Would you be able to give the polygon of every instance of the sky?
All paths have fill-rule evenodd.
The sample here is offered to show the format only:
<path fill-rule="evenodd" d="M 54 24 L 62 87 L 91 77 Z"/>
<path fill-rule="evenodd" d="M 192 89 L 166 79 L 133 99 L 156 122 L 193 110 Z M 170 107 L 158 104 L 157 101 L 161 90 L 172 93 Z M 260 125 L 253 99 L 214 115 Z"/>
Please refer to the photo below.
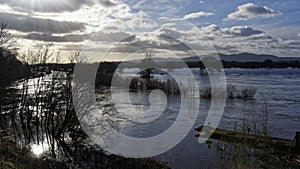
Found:
<path fill-rule="evenodd" d="M 17 40 L 17 45 L 20 53 L 30 50 L 36 50 L 39 46 L 49 43 L 54 43 L 53 49 L 62 51 L 65 57 L 74 50 L 82 50 L 92 60 L 119 60 L 123 57 L 129 57 L 134 53 L 138 53 L 145 47 L 152 47 L 158 56 L 173 55 L 183 57 L 217 52 L 227 54 L 246 52 L 261 54 L 271 54 L 284 57 L 295 57 L 300 56 L 300 0 L 258 0 L 254 1 L 244 0 L 190 0 L 186 1 L 176 0 L 163 0 L 157 1 L 147 0 L 32 0 L 0 0 L 0 21 L 10 24 Z"/>

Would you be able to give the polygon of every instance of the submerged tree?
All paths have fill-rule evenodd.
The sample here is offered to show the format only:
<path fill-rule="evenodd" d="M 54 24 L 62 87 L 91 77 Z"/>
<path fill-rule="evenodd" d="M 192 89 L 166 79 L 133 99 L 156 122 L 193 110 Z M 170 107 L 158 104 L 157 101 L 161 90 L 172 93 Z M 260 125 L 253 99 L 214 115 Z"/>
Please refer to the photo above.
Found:
<path fill-rule="evenodd" d="M 143 70 L 142 74 L 142 78 L 151 78 L 151 71 L 154 67 L 155 65 L 152 60 L 152 59 L 154 56 L 154 50 L 152 48 L 146 47 L 141 49 L 143 50 L 142 51 L 145 57 L 141 64 L 141 66 Z M 144 69 L 145 68 L 147 69 Z"/>

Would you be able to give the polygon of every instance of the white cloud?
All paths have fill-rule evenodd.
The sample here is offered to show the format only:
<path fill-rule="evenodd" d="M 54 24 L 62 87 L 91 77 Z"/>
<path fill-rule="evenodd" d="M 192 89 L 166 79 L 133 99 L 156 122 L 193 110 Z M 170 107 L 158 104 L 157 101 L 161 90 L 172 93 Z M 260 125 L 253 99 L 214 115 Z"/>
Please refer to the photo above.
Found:
<path fill-rule="evenodd" d="M 213 13 L 206 12 L 202 11 L 199 11 L 201 12 L 192 13 L 188 14 L 183 17 L 183 19 L 192 19 L 201 17 L 205 17 L 210 16 L 215 14 Z"/>
<path fill-rule="evenodd" d="M 223 31 L 224 33 L 229 34 L 235 36 L 250 36 L 265 33 L 262 31 L 253 29 L 253 28 L 246 26 L 233 26 L 235 27 L 228 28 L 224 28 Z"/>
<path fill-rule="evenodd" d="M 205 27 L 200 28 L 202 29 L 200 30 L 205 31 L 203 32 L 209 34 L 214 33 L 222 31 L 221 30 L 217 25 L 213 24 L 210 25 Z"/>
<path fill-rule="evenodd" d="M 247 3 L 237 7 L 236 11 L 228 15 L 226 19 L 224 20 L 247 20 L 259 17 L 269 18 L 270 17 L 274 17 L 282 14 L 278 11 L 276 11 L 266 6 L 260 7 L 262 6 L 258 6 L 252 3 Z"/>
<path fill-rule="evenodd" d="M 246 37 L 250 37 L 256 35 L 264 34 L 264 32 L 260 30 L 255 29 L 248 26 L 235 26 L 228 28 L 221 28 L 218 26 L 214 24 L 209 25 L 204 27 L 201 27 L 200 30 L 203 35 L 211 35 L 226 38 Z"/>
<path fill-rule="evenodd" d="M 168 14 L 177 15 L 183 11 L 185 11 L 185 8 L 190 7 L 188 6 L 194 3 L 191 1 L 173 0 L 162 0 L 158 1 L 144 0 L 123 0 L 123 2 L 127 4 L 135 10 L 141 10 L 145 12 L 155 12 Z"/>
<path fill-rule="evenodd" d="M 300 52 L 300 40 L 287 40 L 283 39 L 273 36 L 273 37 L 269 35 L 263 31 L 247 26 L 237 26 L 222 28 L 214 24 L 212 24 L 207 26 L 199 28 L 195 28 L 189 31 L 181 32 L 188 40 L 187 41 L 194 44 L 198 47 L 202 40 L 207 40 L 209 39 L 214 46 L 217 52 L 228 54 L 245 52 L 261 54 L 271 54 L 281 56 L 299 56 Z"/>
<path fill-rule="evenodd" d="M 296 35 L 299 37 L 300 37 L 300 32 Z"/>
<path fill-rule="evenodd" d="M 271 54 L 281 56 L 296 56 L 300 54 L 300 40 L 287 40 L 276 37 L 272 37 L 263 31 L 247 26 L 236 26 L 224 28 L 220 28 L 218 25 L 212 24 L 204 27 L 198 28 L 195 27 L 189 30 L 182 30 L 175 25 L 169 24 L 164 24 L 159 28 L 150 33 L 145 34 L 141 34 L 138 36 L 132 37 L 132 39 L 123 43 L 123 46 L 119 46 L 118 52 L 133 52 L 142 47 L 146 46 L 150 46 L 157 50 L 168 50 L 172 52 L 179 53 L 181 52 L 183 56 L 191 56 L 187 53 L 191 51 L 189 47 L 193 47 L 199 54 L 205 54 L 217 52 L 227 54 L 247 52 L 261 54 Z M 208 43 L 214 44 L 214 48 L 211 48 Z"/>

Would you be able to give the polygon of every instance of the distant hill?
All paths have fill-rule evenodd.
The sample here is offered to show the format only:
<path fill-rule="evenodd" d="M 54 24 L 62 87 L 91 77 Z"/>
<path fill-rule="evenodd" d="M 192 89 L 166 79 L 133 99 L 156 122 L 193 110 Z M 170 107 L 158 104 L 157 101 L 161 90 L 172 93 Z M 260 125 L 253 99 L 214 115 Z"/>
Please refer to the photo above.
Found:
<path fill-rule="evenodd" d="M 272 68 L 277 68 L 296 67 L 300 67 L 300 57 L 280 57 L 272 55 L 262 54 L 247 53 L 233 54 L 228 55 L 219 53 L 218 55 L 223 62 L 223 66 L 228 68 L 232 67 L 249 68 L 261 68 L 265 67 Z M 198 67 L 205 66 L 200 62 L 200 58 L 197 56 L 193 56 L 191 57 L 187 57 L 182 59 L 176 58 L 152 58 L 152 59 L 159 67 L 170 68 L 179 68 L 183 67 L 182 62 L 183 62 L 187 63 L 189 67 Z M 123 62 L 121 67 L 125 68 L 132 67 L 139 67 L 139 66 L 142 62 L 142 60 L 133 60 L 129 61 Z M 283 63 L 285 62 L 294 62 L 292 63 Z M 296 62 L 293 61 L 298 61 Z"/>
<path fill-rule="evenodd" d="M 237 54 L 232 54 L 228 55 L 220 53 L 218 54 L 221 60 L 228 61 L 246 62 L 263 62 L 268 59 L 270 59 L 273 61 L 291 61 L 300 60 L 300 57 L 297 58 L 293 57 L 280 57 L 272 55 L 262 54 L 246 53 L 247 52 L 243 53 Z M 199 61 L 199 57 L 195 56 L 191 57 L 190 57 L 183 59 L 187 62 L 192 62 Z"/>

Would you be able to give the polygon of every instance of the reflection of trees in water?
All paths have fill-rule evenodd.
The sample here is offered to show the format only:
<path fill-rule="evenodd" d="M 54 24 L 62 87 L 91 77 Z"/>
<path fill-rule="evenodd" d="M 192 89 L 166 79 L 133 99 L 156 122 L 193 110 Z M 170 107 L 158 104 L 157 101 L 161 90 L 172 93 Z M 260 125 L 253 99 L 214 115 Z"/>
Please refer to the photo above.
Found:
<path fill-rule="evenodd" d="M 85 128 L 92 132 L 96 125 L 100 129 L 103 121 L 107 121 L 106 124 L 117 126 L 118 124 L 114 118 L 116 111 L 111 111 L 112 107 L 107 99 L 107 92 L 102 89 L 98 90 L 98 98 L 96 98 L 101 104 L 96 106 L 91 104 L 94 98 L 90 97 L 89 93 L 84 94 L 93 86 L 88 84 L 78 83 L 71 80 L 72 76 L 72 72 L 54 72 L 48 76 L 42 76 L 34 79 L 26 80 L 19 82 L 19 86 L 6 90 L 6 96 L 1 100 L 0 113 L 0 130 L 5 131 L 6 139 L 13 140 L 27 146 L 32 143 L 40 144 L 47 143 L 49 147 L 49 151 L 45 153 L 41 156 L 48 161 L 52 161 L 54 159 L 68 163 L 71 166 L 79 166 L 83 168 L 166 168 L 166 166 L 159 164 L 155 160 L 147 159 L 138 160 L 136 159 L 129 159 L 113 155 L 106 155 L 100 147 L 92 143 L 89 139 L 79 123 L 79 119 L 91 117 L 89 113 L 94 109 L 100 107 L 104 112 L 101 117 L 105 116 L 110 118 L 96 119 L 91 119 L 90 124 L 85 124 Z M 88 100 L 82 103 L 74 103 L 81 108 L 83 113 L 77 115 L 74 110 L 72 93 L 71 92 L 71 83 L 76 91 L 80 91 L 73 96 L 76 97 L 83 97 Z M 96 130 L 97 134 L 101 134 L 104 130 Z M 1 135 L 2 139 L 5 136 Z"/>
<path fill-rule="evenodd" d="M 232 144 L 219 141 L 221 142 L 217 142 L 215 147 L 217 151 L 219 158 L 219 168 L 226 169 L 239 169 L 262 168 L 271 169 L 294 168 L 299 168 L 299 162 L 296 160 L 299 159 L 299 155 L 295 154 L 291 154 L 287 159 L 286 152 L 274 152 L 264 148 L 258 149 L 250 148 L 246 143 L 243 145 Z"/>
<path fill-rule="evenodd" d="M 219 164 L 220 168 L 226 169 L 251 168 L 260 168 L 264 166 L 268 168 L 270 163 L 264 163 L 262 160 L 262 156 L 269 151 L 267 145 L 263 144 L 259 145 L 259 147 L 255 148 L 251 147 L 252 144 L 247 139 L 243 140 L 239 140 L 239 144 L 227 143 L 228 142 L 218 141 L 216 144 L 215 149 L 217 150 L 219 157 Z M 266 101 L 263 108 L 254 110 L 253 109 L 255 102 L 254 100 L 247 100 L 242 102 L 243 106 L 241 112 L 243 117 L 234 123 L 234 130 L 242 133 L 259 135 L 268 136 L 268 118 L 269 114 Z"/>
<path fill-rule="evenodd" d="M 216 146 L 217 151 L 219 155 L 219 164 L 220 168 L 225 169 L 237 169 L 244 168 L 242 169 L 255 168 L 259 168 L 259 159 L 258 154 L 263 152 L 261 150 L 253 149 L 249 147 L 240 146 L 240 145 L 231 144 L 223 142 L 218 142 Z"/>
<path fill-rule="evenodd" d="M 34 79 L 22 81 L 19 85 L 19 89 L 9 89 L 5 98 L 2 99 L 1 114 L 1 129 L 6 131 L 9 138 L 26 145 L 31 143 L 42 144 L 45 140 L 49 146 L 49 148 L 52 157 L 56 158 L 67 157 L 76 160 L 79 154 L 79 149 L 82 140 L 86 139 L 86 135 L 82 130 L 80 126 L 72 104 L 71 85 L 71 73 L 53 72 L 51 78 L 43 76 Z"/>
<path fill-rule="evenodd" d="M 241 100 L 237 102 L 233 100 L 227 100 L 227 107 L 234 107 L 239 110 L 238 114 L 234 114 L 235 112 L 230 113 L 230 121 L 233 127 L 230 129 L 216 129 L 211 138 L 215 141 L 209 140 L 205 142 L 210 149 L 213 143 L 213 149 L 218 156 L 218 168 L 230 169 L 241 168 L 272 168 L 276 169 L 283 168 L 299 168 L 299 153 L 295 152 L 294 147 L 293 149 L 294 144 L 292 140 L 281 139 L 275 138 L 271 136 L 272 131 L 270 130 L 269 121 L 269 112 L 267 99 L 263 98 L 263 104 L 256 104 L 260 101 L 252 100 Z M 196 129 L 198 131 L 202 130 L 203 126 Z"/>
<path fill-rule="evenodd" d="M 1 118 L 2 122 L 1 130 L 6 130 L 7 134 L 13 139 L 28 144 L 33 142 L 39 144 L 45 139 L 49 145 L 54 158 L 56 155 L 56 151 L 60 149 L 68 156 L 73 156 L 74 152 L 67 146 L 66 139 L 73 141 L 72 135 L 77 135 L 77 137 L 85 137 L 84 133 L 82 132 L 72 105 L 72 99 L 70 90 L 71 86 L 70 73 L 53 72 L 52 79 L 44 76 L 30 80 L 25 80 L 19 83 L 19 89 L 9 89 L 6 95 L 2 102 Z"/>

